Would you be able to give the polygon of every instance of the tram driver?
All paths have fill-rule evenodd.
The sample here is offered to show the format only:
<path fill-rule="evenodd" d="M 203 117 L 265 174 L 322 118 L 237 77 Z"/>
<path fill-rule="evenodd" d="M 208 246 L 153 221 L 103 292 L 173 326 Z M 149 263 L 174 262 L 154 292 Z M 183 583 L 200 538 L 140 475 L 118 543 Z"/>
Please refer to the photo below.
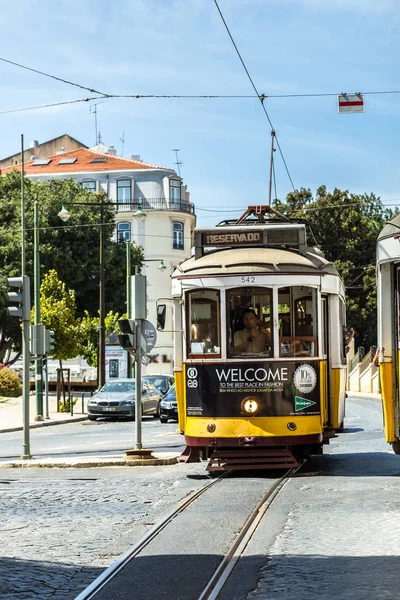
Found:
<path fill-rule="evenodd" d="M 269 345 L 269 333 L 261 324 L 256 313 L 253 309 L 247 309 L 242 313 L 242 318 L 244 329 L 234 332 L 234 353 L 264 353 L 267 349 L 267 345 Z"/>

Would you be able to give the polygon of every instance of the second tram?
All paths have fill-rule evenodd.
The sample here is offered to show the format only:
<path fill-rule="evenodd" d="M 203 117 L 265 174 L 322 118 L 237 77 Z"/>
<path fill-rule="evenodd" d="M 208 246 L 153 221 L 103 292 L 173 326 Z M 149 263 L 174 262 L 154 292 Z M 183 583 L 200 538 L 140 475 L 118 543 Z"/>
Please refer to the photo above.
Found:
<path fill-rule="evenodd" d="M 377 297 L 378 319 L 378 355 L 380 374 L 380 381 L 383 405 L 384 421 L 386 441 L 391 444 L 395 453 L 400 455 L 400 316 L 400 215 L 396 217 L 386 224 L 378 237 L 377 250 Z"/>
<path fill-rule="evenodd" d="M 249 207 L 238 221 L 226 221 L 214 228 L 195 230 L 195 254 L 177 267 L 172 276 L 172 294 L 174 302 L 174 365 L 180 430 L 185 436 L 186 448 L 180 460 L 191 461 L 209 458 L 207 470 L 296 467 L 308 455 L 322 453 L 322 448 L 343 424 L 345 405 L 346 360 L 342 329 L 345 322 L 345 289 L 337 271 L 318 249 L 307 245 L 305 224 L 291 221 L 268 206 Z"/>

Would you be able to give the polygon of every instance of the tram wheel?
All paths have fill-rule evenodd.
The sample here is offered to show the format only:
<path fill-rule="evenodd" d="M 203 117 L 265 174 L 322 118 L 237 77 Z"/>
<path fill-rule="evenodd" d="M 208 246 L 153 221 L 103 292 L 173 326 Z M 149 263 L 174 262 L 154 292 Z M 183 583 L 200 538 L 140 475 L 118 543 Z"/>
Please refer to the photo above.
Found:
<path fill-rule="evenodd" d="M 393 450 L 396 455 L 399 455 L 400 453 L 400 443 L 399 441 L 397 442 L 393 442 L 392 445 Z"/>

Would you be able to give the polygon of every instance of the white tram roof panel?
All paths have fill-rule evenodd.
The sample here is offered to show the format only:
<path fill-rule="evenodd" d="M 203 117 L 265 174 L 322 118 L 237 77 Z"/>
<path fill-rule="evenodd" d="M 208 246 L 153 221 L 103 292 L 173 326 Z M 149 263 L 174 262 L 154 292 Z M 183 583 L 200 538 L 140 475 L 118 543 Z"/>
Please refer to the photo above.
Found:
<path fill-rule="evenodd" d="M 380 233 L 378 238 L 377 251 L 377 263 L 391 262 L 394 259 L 400 259 L 400 216 L 397 216 L 386 224 Z"/>
<path fill-rule="evenodd" d="M 337 275 L 337 271 L 333 264 L 323 257 L 319 250 L 315 248 L 307 248 L 306 254 L 301 254 L 297 251 L 274 248 L 258 247 L 244 247 L 240 248 L 215 250 L 208 252 L 199 258 L 192 257 L 180 263 L 174 272 L 173 277 L 195 276 L 200 277 L 207 274 L 226 275 L 232 275 L 236 273 L 301 273 L 330 274 Z"/>

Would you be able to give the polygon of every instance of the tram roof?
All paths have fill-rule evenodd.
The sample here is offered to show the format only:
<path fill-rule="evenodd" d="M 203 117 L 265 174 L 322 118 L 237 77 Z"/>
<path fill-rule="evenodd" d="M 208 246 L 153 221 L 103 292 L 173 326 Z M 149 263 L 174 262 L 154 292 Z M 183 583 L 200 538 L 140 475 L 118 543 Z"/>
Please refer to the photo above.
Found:
<path fill-rule="evenodd" d="M 383 229 L 381 231 L 378 237 L 378 241 L 384 238 L 386 238 L 392 235 L 396 234 L 400 234 L 400 215 L 394 217 L 391 221 L 387 222 Z"/>
<path fill-rule="evenodd" d="M 209 251 L 199 258 L 192 257 L 179 264 L 173 275 L 177 277 L 187 274 L 198 276 L 209 274 L 234 274 L 238 272 L 261 273 L 269 272 L 274 273 L 286 273 L 290 272 L 297 273 L 319 273 L 336 275 L 337 271 L 333 264 L 323 257 L 317 248 L 307 248 L 306 254 L 293 250 L 259 247 L 242 247 L 244 248 L 226 249 L 226 248 Z"/>

